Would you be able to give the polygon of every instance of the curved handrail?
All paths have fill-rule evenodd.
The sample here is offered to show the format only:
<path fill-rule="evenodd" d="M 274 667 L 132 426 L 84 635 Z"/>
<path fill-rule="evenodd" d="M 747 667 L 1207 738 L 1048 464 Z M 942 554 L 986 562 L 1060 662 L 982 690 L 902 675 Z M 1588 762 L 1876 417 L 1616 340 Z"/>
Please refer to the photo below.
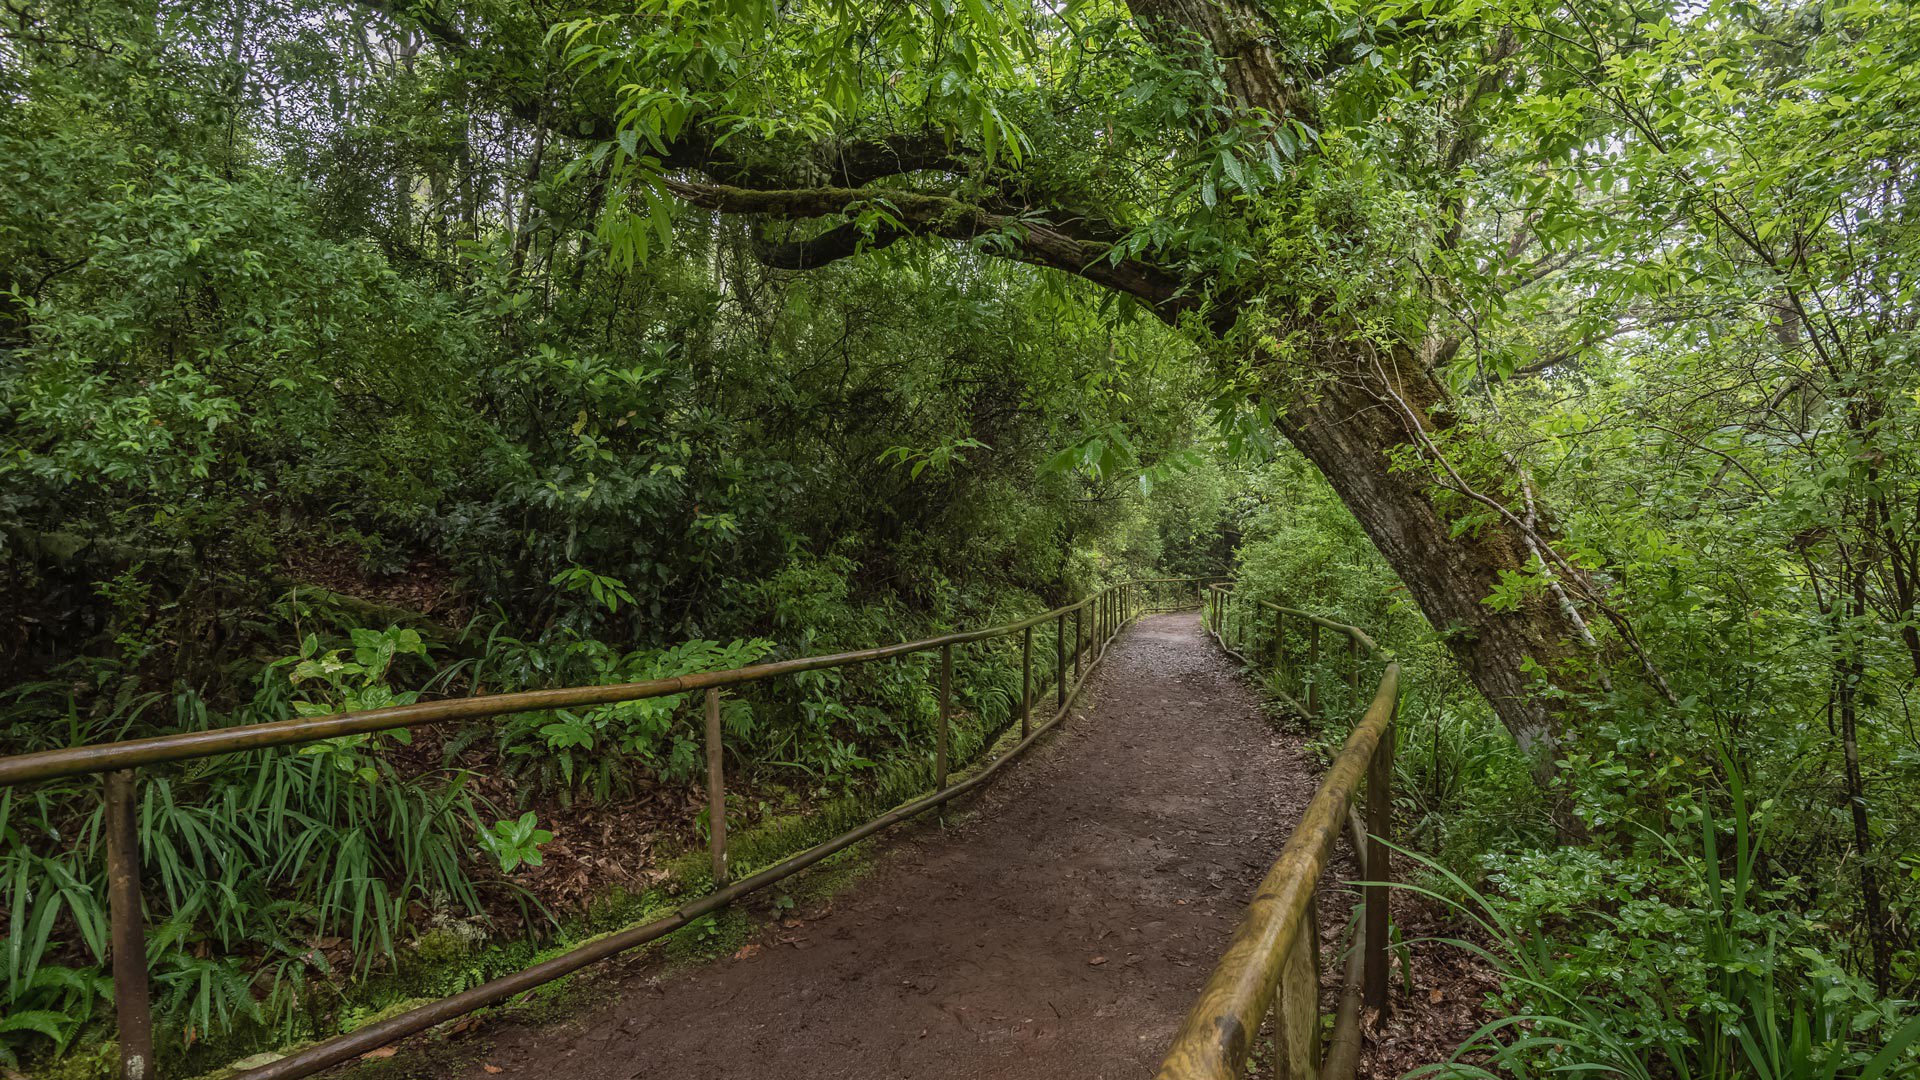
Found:
<path fill-rule="evenodd" d="M 1212 582 L 1216 578 L 1148 578 L 1108 585 L 1076 603 L 1007 624 L 887 646 L 635 683 L 487 695 L 67 748 L 0 758 L 0 788 L 90 773 L 106 773 L 104 832 L 107 850 L 111 953 L 122 1070 L 128 1080 L 155 1079 L 136 818 L 138 767 L 200 757 L 304 743 L 333 737 L 572 706 L 625 702 L 705 690 L 710 850 L 715 890 L 682 906 L 670 916 L 596 939 L 533 966 L 334 1037 L 236 1075 L 235 1080 L 288 1080 L 308 1076 L 404 1037 L 501 1001 L 672 932 L 896 823 L 942 804 L 988 780 L 1067 715 L 1113 639 L 1135 616 L 1157 608 L 1147 604 L 1147 586 Z M 879 660 L 936 649 L 942 653 L 935 791 L 738 881 L 728 883 L 719 690 L 800 672 Z M 951 712 L 953 647 L 1018 633 L 1022 635 L 1021 740 L 966 779 L 948 784 L 948 728 Z M 1054 676 L 1051 688 L 1033 678 L 1032 628 L 1054 621 Z M 1036 727 L 1031 721 L 1038 690 L 1055 691 L 1055 713 Z M 1072 686 L 1068 686 L 1067 616 L 1073 618 Z M 1083 623 L 1092 620 L 1091 635 L 1083 642 Z"/>
<path fill-rule="evenodd" d="M 1318 945 L 1314 911 L 1315 890 L 1364 778 L 1369 791 L 1369 837 L 1361 857 L 1366 868 L 1362 936 L 1362 985 L 1370 1006 L 1386 1006 L 1386 881 L 1389 875 L 1386 841 L 1390 822 L 1393 727 L 1398 704 L 1400 668 L 1359 628 L 1262 600 L 1259 606 L 1345 634 L 1372 659 L 1387 660 L 1373 697 L 1254 896 L 1242 920 L 1173 1041 L 1157 1075 L 1158 1080 L 1227 1080 L 1241 1076 L 1265 1014 L 1274 1013 L 1276 1076 L 1320 1076 L 1325 1080 L 1346 1080 L 1354 1065 L 1359 1015 L 1357 1001 L 1343 1003 L 1325 1072 L 1319 1054 Z M 1225 649 L 1239 655 L 1229 642 L 1233 586 L 1210 586 L 1205 612 L 1208 628 Z"/>
<path fill-rule="evenodd" d="M 638 682 L 483 695 L 173 734 L 0 757 L 0 787 L 242 751 L 313 742 L 331 738 L 421 726 L 446 721 L 484 719 L 534 711 L 620 703 L 745 684 L 801 672 L 875 661 L 1003 636 L 1079 613 L 1117 593 L 1138 586 L 1210 581 L 1202 578 L 1155 578 L 1110 585 L 1077 602 L 1011 623 L 875 648 L 799 658 L 732 669 Z"/>
<path fill-rule="evenodd" d="M 1255 602 L 1258 606 L 1280 614 L 1298 617 L 1312 624 L 1346 635 L 1363 649 L 1371 659 L 1385 659 L 1386 655 L 1370 635 L 1358 627 L 1343 623 L 1303 610 L 1281 605 L 1271 601 L 1261 600 Z M 1208 587 L 1211 594 L 1230 596 L 1238 590 L 1230 583 L 1215 582 Z M 1231 651 L 1231 647 L 1222 639 L 1221 643 Z M 1219 632 L 1215 629 L 1215 636 L 1220 637 Z"/>

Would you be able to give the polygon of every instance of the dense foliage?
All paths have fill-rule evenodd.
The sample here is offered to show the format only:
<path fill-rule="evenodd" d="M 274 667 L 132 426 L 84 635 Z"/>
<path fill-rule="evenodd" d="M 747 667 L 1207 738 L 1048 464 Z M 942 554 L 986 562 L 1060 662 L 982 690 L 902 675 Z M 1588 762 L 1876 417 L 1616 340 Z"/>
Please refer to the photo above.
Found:
<path fill-rule="evenodd" d="M 605 173 L 567 168 L 534 131 L 459 112 L 444 75 L 368 13 L 318 7 L 151 10 L 105 3 L 25 9 L 0 43 L 0 348 L 6 695 L 0 717 L 7 752 L 407 702 L 425 695 L 643 679 L 853 647 L 1012 618 L 1153 565 L 1200 571 L 1224 564 L 1218 492 L 1153 484 L 1203 443 L 1204 379 L 1158 323 L 1105 317 L 1071 287 L 964 254 L 913 251 L 804 276 L 763 267 L 738 222 L 691 217 L 668 252 L 631 265 L 584 229 L 609 190 Z M 290 1035 L 332 1024 L 324 986 L 387 968 L 397 949 L 429 930 L 552 925 L 512 871 L 538 862 L 545 817 L 693 784 L 698 720 L 686 702 L 666 698 L 617 708 L 525 715 L 424 746 L 367 737 L 152 772 L 142 804 L 158 1006 L 176 1047 L 259 1027 Z M 0 795 L 0 907 L 8 922 L 0 1060 L 69 1046 L 107 1013 L 96 787 L 75 781 Z M 728 704 L 729 747 L 775 807 L 810 804 L 930 752 L 932 671 L 915 662 L 815 675 Z M 1013 667 L 1002 657 L 963 672 L 962 702 L 993 726 L 1006 722 Z M 698 841 L 699 823 L 674 800 L 663 857 Z"/>
<path fill-rule="evenodd" d="M 0 729 L 12 751 L 468 692 L 642 678 L 860 645 L 1019 614 L 1137 570 L 1208 574 L 1235 558 L 1244 588 L 1373 627 L 1410 666 L 1399 757 L 1410 838 L 1508 981 L 1469 1067 L 1668 1076 L 1866 1077 L 1915 1068 L 1920 758 L 1909 702 L 1920 675 L 1920 473 L 1913 208 L 1920 17 L 1902 2 L 1555 3 L 1550 0 L 1164 0 L 581 4 L 10 1 L 0 35 L 0 655 L 10 670 Z M 146 789 L 156 980 L 171 1047 L 327 1030 L 360 1004 L 329 999 L 443 935 L 552 931 L 540 863 L 560 817 L 667 803 L 662 862 L 699 837 L 685 798 L 698 747 L 686 701 L 538 715 L 419 742 L 365 739 L 157 772 Z M 102 1029 L 98 821 L 88 786 L 74 783 L 0 795 L 0 907 L 8 916 L 1 1055 L 46 1058 Z M 905 664 L 801 680 L 728 705 L 728 745 L 769 816 L 910 782 L 925 758 L 930 672 Z M 960 687 L 975 746 L 1008 717 L 1010 658 L 985 656 Z"/>
<path fill-rule="evenodd" d="M 1540 523 L 1533 565 L 1482 600 L 1495 608 L 1539 598 L 1581 606 L 1614 663 L 1569 703 L 1579 722 L 1561 737 L 1560 768 L 1546 797 L 1518 779 L 1519 762 L 1441 669 L 1435 647 L 1465 627 L 1409 625 L 1393 579 L 1317 484 L 1290 478 L 1266 487 L 1305 492 L 1265 519 L 1244 555 L 1251 580 L 1274 592 L 1340 605 L 1359 622 L 1393 628 L 1416 668 L 1401 764 L 1420 846 L 1437 858 L 1434 887 L 1482 918 L 1475 936 L 1508 970 L 1507 1005 L 1526 1024 L 1491 1027 L 1473 1047 L 1507 1070 L 1541 1058 L 1564 1068 L 1631 1075 L 1804 1076 L 1912 1068 L 1912 1000 L 1920 980 L 1914 932 L 1920 793 L 1910 701 L 1917 677 L 1915 400 L 1911 154 L 1916 22 L 1908 9 L 1879 5 L 1759 8 L 1735 3 L 1647 22 L 1601 74 L 1524 95 L 1495 134 L 1515 171 L 1474 176 L 1465 236 L 1483 246 L 1443 287 L 1472 336 L 1446 365 L 1464 418 L 1433 455 L 1401 458 L 1456 497 L 1458 531 L 1516 514 Z"/>

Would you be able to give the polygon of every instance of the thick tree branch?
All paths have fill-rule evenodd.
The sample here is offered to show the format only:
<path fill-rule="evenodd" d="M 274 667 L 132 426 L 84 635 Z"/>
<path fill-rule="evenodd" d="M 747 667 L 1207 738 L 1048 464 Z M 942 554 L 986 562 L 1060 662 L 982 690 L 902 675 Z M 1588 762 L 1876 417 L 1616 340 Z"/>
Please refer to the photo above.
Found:
<path fill-rule="evenodd" d="M 870 138 L 825 139 L 782 161 L 770 161 L 759 155 L 739 156 L 728 146 L 715 146 L 708 130 L 694 124 L 681 139 L 669 144 L 661 162 L 666 168 L 698 171 L 718 183 L 758 189 L 853 188 L 904 174 L 928 171 L 963 176 L 973 170 L 964 148 L 955 147 L 941 134 L 931 131 L 888 134 Z"/>
<path fill-rule="evenodd" d="M 1242 109 L 1264 113 L 1274 121 L 1311 112 L 1268 37 L 1269 19 L 1259 4 L 1248 0 L 1126 0 L 1135 23 L 1158 50 L 1176 59 L 1190 53 L 1195 38 L 1220 59 L 1228 93 Z"/>
<path fill-rule="evenodd" d="M 1081 239 L 1068 229 L 1039 217 L 1001 214 L 957 198 L 907 191 L 828 187 L 769 190 L 669 179 L 668 190 L 693 205 L 725 213 L 755 214 L 788 219 L 806 219 L 853 214 L 866 207 L 884 212 L 884 218 L 870 229 L 854 223 L 842 224 L 807 240 L 763 245 L 759 254 L 772 266 L 796 269 L 812 268 L 915 235 L 935 236 L 972 243 L 992 254 L 1064 271 L 1143 301 L 1161 320 L 1176 324 L 1183 313 L 1199 309 L 1200 301 L 1178 274 L 1133 258 L 1112 259 L 1112 245 Z"/>
<path fill-rule="evenodd" d="M 877 223 L 839 225 L 801 241 L 761 242 L 757 254 L 771 266 L 800 269 L 819 266 L 921 234 L 972 243 L 987 253 L 1064 271 L 1142 301 L 1169 324 L 1202 305 L 1202 297 L 1186 277 L 1138 258 L 1113 258 L 1114 247 L 1128 235 L 1126 229 L 1082 211 L 1029 206 L 1029 194 L 986 175 L 976 155 L 934 130 L 824 140 L 783 156 L 758 153 L 738 142 L 720 143 L 697 121 L 659 156 L 661 169 L 681 177 L 667 181 L 670 191 L 689 203 L 720 212 L 754 214 L 794 220 L 842 216 L 870 206 L 887 211 Z M 535 124 L 547 124 L 554 136 L 604 141 L 615 138 L 612 109 L 568 99 L 554 101 L 509 91 L 502 108 Z M 441 47 L 472 58 L 481 50 L 435 10 L 431 0 L 353 0 L 389 19 L 414 21 Z M 992 192 L 983 202 L 907 190 L 874 190 L 866 185 L 912 174 L 942 174 L 951 181 L 967 180 Z M 1218 329 L 1232 318 L 1218 303 L 1212 319 Z M 1254 57 L 1271 62 L 1257 46 L 1236 38 L 1235 48 L 1254 48 Z"/>
<path fill-rule="evenodd" d="M 794 270 L 814 269 L 868 251 L 879 250 L 916 234 L 906 230 L 884 225 L 870 230 L 850 221 L 813 236 L 798 240 L 774 241 L 761 238 L 756 239 L 753 252 L 763 264 L 777 269 Z"/>
<path fill-rule="evenodd" d="M 855 187 L 897 175 L 928 170 L 959 174 L 969 172 L 969 157 L 939 132 L 926 131 L 824 141 L 782 173 L 777 184 L 763 183 L 757 186 L 827 186 Z M 585 106 L 564 94 L 554 100 L 520 91 L 500 104 L 518 119 L 548 128 L 551 135 L 599 141 L 611 141 L 617 134 L 612 110 Z M 727 148 L 716 145 L 710 133 L 694 123 L 683 137 L 667 146 L 663 159 L 667 167 L 699 170 L 724 183 L 746 183 L 750 175 L 768 180 L 765 163 L 746 164 Z M 427 0 L 352 0 L 391 22 L 415 25 L 442 48 L 471 58 L 482 50 Z"/>
<path fill-rule="evenodd" d="M 816 151 L 814 164 L 823 171 L 826 182 L 834 186 L 858 187 L 874 181 L 908 173 L 930 171 L 966 176 L 973 167 L 962 151 L 937 132 L 928 132 L 886 135 L 871 139 L 840 140 L 821 144 Z"/>

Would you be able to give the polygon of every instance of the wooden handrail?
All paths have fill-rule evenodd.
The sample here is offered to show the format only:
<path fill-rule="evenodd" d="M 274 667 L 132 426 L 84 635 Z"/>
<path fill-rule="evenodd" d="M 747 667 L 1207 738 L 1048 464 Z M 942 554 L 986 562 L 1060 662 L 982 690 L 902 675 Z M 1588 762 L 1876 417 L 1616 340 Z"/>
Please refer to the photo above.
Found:
<path fill-rule="evenodd" d="M 1309 625 L 1345 633 L 1373 659 L 1387 660 L 1373 697 L 1254 896 L 1242 920 L 1173 1041 L 1157 1075 L 1160 1080 L 1231 1080 L 1242 1075 L 1265 1015 L 1274 1014 L 1276 1076 L 1286 1080 L 1347 1080 L 1357 1059 L 1359 1010 L 1351 982 L 1357 973 L 1362 980 L 1361 996 L 1384 1015 L 1387 999 L 1387 882 L 1390 878 L 1387 842 L 1390 828 L 1392 751 L 1401 670 L 1358 628 L 1263 601 L 1263 607 L 1307 620 Z M 1368 789 L 1368 836 L 1361 857 L 1366 885 L 1358 964 L 1347 965 L 1348 990 L 1331 1043 L 1334 1051 L 1323 1064 L 1319 1052 L 1318 940 L 1314 928 L 1315 892 L 1363 779 Z M 1210 586 L 1202 620 L 1223 648 L 1244 659 L 1245 651 L 1233 648 L 1231 585 Z M 1275 655 L 1284 655 L 1284 641 L 1276 642 Z M 1317 679 L 1318 671 L 1307 671 L 1302 679 Z"/>
<path fill-rule="evenodd" d="M 870 662 L 1007 635 L 1078 612 L 1111 594 L 1135 586 L 1207 581 L 1198 579 L 1143 579 L 1107 587 L 1078 602 L 1012 623 L 887 646 L 638 682 L 486 695 L 300 718 L 0 757 L 0 787 L 241 751 L 308 743 L 337 737 L 421 726 L 447 721 L 486 719 L 527 712 L 627 702 L 740 685 L 813 670 Z"/>
<path fill-rule="evenodd" d="M 108 774 L 103 794 L 109 826 L 108 871 L 113 971 L 123 1080 L 156 1080 L 137 844 L 132 839 L 138 801 L 138 767 L 195 758 L 313 742 L 327 738 L 566 707 L 615 703 L 706 691 L 704 703 L 711 868 L 715 890 L 659 920 L 617 932 L 514 973 L 370 1024 L 235 1075 L 234 1080 L 288 1080 L 308 1076 L 402 1038 L 499 1002 L 672 932 L 894 824 L 910 819 L 987 781 L 1066 716 L 1112 640 L 1138 615 L 1163 608 L 1150 604 L 1147 587 L 1215 582 L 1215 578 L 1149 578 L 1108 585 L 1080 601 L 1016 622 L 895 645 L 634 683 L 486 695 L 0 757 L 0 788 L 92 773 Z M 875 661 L 936 649 L 942 652 L 936 791 L 729 885 L 718 696 L 721 689 L 801 672 Z M 1023 679 L 1022 739 L 965 780 L 947 783 L 953 647 L 1017 633 L 1023 636 L 1023 668 L 1031 668 L 1031 629 L 1051 621 L 1055 624 L 1057 710 L 1044 724 L 1032 725 L 1030 715 L 1037 689 L 1028 673 Z M 1072 686 L 1068 685 L 1064 648 L 1067 616 L 1075 622 Z M 1081 626 L 1089 611 L 1097 615 L 1087 647 L 1096 650 L 1083 669 Z"/>

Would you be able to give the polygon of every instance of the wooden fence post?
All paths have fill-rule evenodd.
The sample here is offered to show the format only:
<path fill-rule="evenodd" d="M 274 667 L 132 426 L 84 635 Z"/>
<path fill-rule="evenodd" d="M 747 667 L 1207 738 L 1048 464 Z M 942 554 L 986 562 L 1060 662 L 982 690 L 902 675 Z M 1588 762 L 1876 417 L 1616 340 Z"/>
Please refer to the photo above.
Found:
<path fill-rule="evenodd" d="M 1290 668 L 1285 647 L 1285 635 L 1286 615 L 1285 611 L 1275 610 L 1275 666 L 1279 676 L 1279 685 L 1284 689 L 1288 684 L 1287 679 Z"/>
<path fill-rule="evenodd" d="M 705 698 L 705 733 L 707 774 L 711 873 L 716 888 L 729 883 L 726 828 L 723 753 L 719 688 L 708 688 Z"/>
<path fill-rule="evenodd" d="M 936 789 L 944 791 L 947 786 L 949 766 L 949 732 L 951 709 L 952 681 L 952 645 L 942 645 L 939 691 L 940 695 L 936 766 Z"/>
<path fill-rule="evenodd" d="M 1065 612 L 1056 618 L 1055 650 L 1056 656 L 1056 692 L 1057 708 L 1064 709 L 1066 697 Z"/>
<path fill-rule="evenodd" d="M 1397 698 L 1391 716 L 1380 737 L 1381 741 L 1369 762 L 1367 786 L 1367 825 L 1369 832 L 1366 860 L 1368 878 L 1375 883 L 1363 887 L 1365 927 L 1364 986 L 1366 1004 L 1376 1009 L 1376 1028 L 1383 1026 L 1390 1012 L 1388 935 L 1391 870 L 1389 845 L 1392 832 L 1392 785 L 1398 704 Z"/>
<path fill-rule="evenodd" d="M 1316 1080 L 1321 1060 L 1320 1037 L 1317 891 L 1309 901 L 1293 942 L 1281 964 L 1274 1002 L 1274 1073 L 1276 1080 Z"/>
<path fill-rule="evenodd" d="M 1085 649 L 1085 645 L 1083 641 L 1083 615 L 1086 609 L 1081 607 L 1074 612 L 1074 632 L 1073 673 L 1076 685 L 1081 678 L 1082 664 L 1082 659 Z"/>
<path fill-rule="evenodd" d="M 1031 734 L 1032 689 L 1032 625 L 1023 629 L 1022 654 L 1022 665 L 1023 679 L 1022 686 L 1021 731 L 1023 740 Z"/>
<path fill-rule="evenodd" d="M 1359 639 L 1350 635 L 1349 674 L 1350 708 L 1358 710 L 1361 706 L 1361 660 Z"/>
<path fill-rule="evenodd" d="M 137 815 L 137 775 L 131 768 L 109 772 L 105 780 L 105 830 L 112 969 L 122 1080 L 152 1080 L 156 1076 L 142 897 Z"/>

